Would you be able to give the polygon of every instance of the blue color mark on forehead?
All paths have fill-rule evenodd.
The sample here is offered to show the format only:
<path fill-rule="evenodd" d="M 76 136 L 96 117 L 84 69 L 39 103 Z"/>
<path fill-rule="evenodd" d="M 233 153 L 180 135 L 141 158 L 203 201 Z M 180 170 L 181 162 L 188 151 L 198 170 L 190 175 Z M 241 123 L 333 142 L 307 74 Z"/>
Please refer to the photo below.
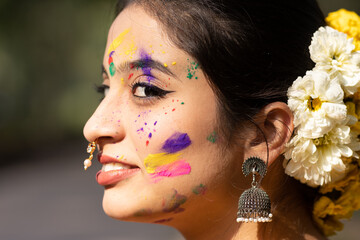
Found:
<path fill-rule="evenodd" d="M 191 143 L 191 141 L 188 135 L 185 133 L 175 132 L 171 137 L 166 140 L 162 148 L 162 150 L 163 150 L 168 153 L 175 153 L 184 149 L 188 147 Z"/>
<path fill-rule="evenodd" d="M 143 65 L 147 66 L 148 65 L 147 63 L 151 61 L 151 57 L 150 55 L 145 52 L 147 51 L 141 50 L 140 52 L 140 56 L 141 60 L 146 64 Z M 150 83 L 150 81 L 154 79 L 154 78 L 151 73 L 151 68 L 149 67 L 141 67 L 141 68 L 143 72 L 145 76 L 146 74 L 148 82 Z"/>

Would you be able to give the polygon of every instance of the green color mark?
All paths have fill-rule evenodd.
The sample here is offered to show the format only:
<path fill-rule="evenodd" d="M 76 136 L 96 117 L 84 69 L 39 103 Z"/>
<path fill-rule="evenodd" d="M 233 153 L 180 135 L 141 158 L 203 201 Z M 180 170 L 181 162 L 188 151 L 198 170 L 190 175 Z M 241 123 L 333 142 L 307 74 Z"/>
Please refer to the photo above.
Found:
<path fill-rule="evenodd" d="M 116 71 L 114 63 L 113 62 L 110 64 L 109 71 L 111 76 L 114 76 Z"/>
<path fill-rule="evenodd" d="M 180 209 L 180 205 L 184 204 L 186 202 L 187 198 L 186 196 L 180 194 L 179 195 L 175 189 L 174 192 L 169 199 L 168 199 L 164 202 L 164 206 L 163 211 L 166 212 L 174 212 L 172 211 L 176 212 L 174 213 L 182 211 L 184 209 Z"/>
<path fill-rule="evenodd" d="M 211 133 L 207 138 L 207 140 L 213 143 L 215 143 L 217 139 L 218 136 L 216 132 L 215 131 Z"/>
<path fill-rule="evenodd" d="M 205 185 L 201 184 L 198 186 L 197 186 L 193 189 L 193 193 L 197 195 L 203 195 L 205 194 L 207 189 Z"/>
<path fill-rule="evenodd" d="M 192 79 L 193 75 L 193 73 L 192 75 L 189 71 L 187 77 L 187 78 Z"/>
<path fill-rule="evenodd" d="M 184 105 L 184 102 L 181 102 L 181 105 Z"/>
<path fill-rule="evenodd" d="M 199 65 L 198 63 L 194 62 L 190 62 L 190 66 L 189 64 L 187 71 L 188 70 L 187 78 L 192 79 L 195 74 L 196 74 L 196 70 L 198 69 Z M 194 78 L 197 79 L 197 77 Z M 189 59 L 188 60 L 189 62 Z"/>
<path fill-rule="evenodd" d="M 151 215 L 152 213 L 151 209 L 142 209 L 134 213 L 134 217 L 139 217 Z"/>

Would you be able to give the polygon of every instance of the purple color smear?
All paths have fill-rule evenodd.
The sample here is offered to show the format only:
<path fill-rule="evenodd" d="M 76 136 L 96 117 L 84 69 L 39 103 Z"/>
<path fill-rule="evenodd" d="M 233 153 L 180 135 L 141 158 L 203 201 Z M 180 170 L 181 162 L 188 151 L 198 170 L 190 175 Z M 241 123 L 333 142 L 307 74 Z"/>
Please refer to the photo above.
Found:
<path fill-rule="evenodd" d="M 152 222 L 154 223 L 162 223 L 171 221 L 173 218 L 169 218 L 167 219 L 163 219 Z"/>
<path fill-rule="evenodd" d="M 154 79 L 151 74 L 151 68 L 146 66 L 150 65 L 148 64 L 151 60 L 151 56 L 148 54 L 143 50 L 141 50 L 140 55 L 141 59 L 144 63 L 144 66 L 142 67 L 141 68 L 143 72 L 147 77 L 148 82 L 150 83 L 150 81 Z"/>
<path fill-rule="evenodd" d="M 154 126 L 156 126 L 157 122 L 158 121 L 155 121 Z"/>
<path fill-rule="evenodd" d="M 113 57 L 112 56 L 115 52 L 116 51 L 112 51 L 111 53 L 110 51 L 109 57 Z"/>
<path fill-rule="evenodd" d="M 149 133 L 148 137 L 151 138 L 152 137 L 152 133 Z"/>
<path fill-rule="evenodd" d="M 184 149 L 188 147 L 191 143 L 191 141 L 189 137 L 186 133 L 182 133 L 176 132 L 178 133 L 174 133 L 171 137 L 166 140 L 162 148 L 162 150 L 163 150 L 168 153 L 175 153 Z"/>

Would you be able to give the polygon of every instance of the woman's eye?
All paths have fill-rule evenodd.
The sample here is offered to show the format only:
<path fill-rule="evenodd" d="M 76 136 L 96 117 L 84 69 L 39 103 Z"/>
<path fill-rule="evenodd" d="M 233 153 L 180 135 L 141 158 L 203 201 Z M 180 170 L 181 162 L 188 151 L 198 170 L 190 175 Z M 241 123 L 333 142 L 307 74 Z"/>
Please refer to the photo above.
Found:
<path fill-rule="evenodd" d="M 100 85 L 102 86 L 97 86 L 97 92 L 103 95 L 103 98 L 106 97 L 109 91 L 109 86 L 105 85 Z"/>
<path fill-rule="evenodd" d="M 166 91 L 150 84 L 144 83 L 136 83 L 132 88 L 132 92 L 135 97 L 144 98 L 158 97 L 159 98 L 163 97 L 167 94 L 173 92 L 171 91 Z"/>

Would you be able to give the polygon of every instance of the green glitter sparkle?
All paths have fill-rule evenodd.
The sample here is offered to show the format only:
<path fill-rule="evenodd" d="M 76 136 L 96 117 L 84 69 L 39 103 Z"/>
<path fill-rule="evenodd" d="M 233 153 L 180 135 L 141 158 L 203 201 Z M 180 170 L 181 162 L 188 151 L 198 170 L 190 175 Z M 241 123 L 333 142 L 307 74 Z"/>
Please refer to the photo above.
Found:
<path fill-rule="evenodd" d="M 211 133 L 207 138 L 207 140 L 213 143 L 215 143 L 217 139 L 217 137 L 218 137 L 216 132 L 215 131 Z"/>

